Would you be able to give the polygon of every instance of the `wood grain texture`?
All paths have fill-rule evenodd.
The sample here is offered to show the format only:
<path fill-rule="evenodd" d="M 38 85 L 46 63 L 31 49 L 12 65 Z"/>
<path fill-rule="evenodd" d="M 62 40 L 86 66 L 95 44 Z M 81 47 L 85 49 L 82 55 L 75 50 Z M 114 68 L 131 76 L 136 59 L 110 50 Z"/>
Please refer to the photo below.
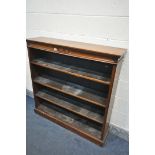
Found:
<path fill-rule="evenodd" d="M 115 92 L 117 87 L 118 79 L 123 59 L 125 53 L 125 49 L 102 46 L 62 40 L 39 37 L 40 38 L 27 39 L 27 45 L 29 54 L 29 58 L 33 88 L 35 99 L 35 112 L 72 131 L 78 134 L 99 145 L 104 144 L 108 131 L 110 118 L 114 101 Z"/>
<path fill-rule="evenodd" d="M 42 77 L 38 77 L 34 79 L 33 82 L 41 85 L 51 89 L 55 90 L 59 92 L 61 92 L 70 96 L 72 96 L 85 101 L 90 102 L 88 103 L 92 104 L 102 107 L 106 107 L 106 99 L 103 97 L 97 94 L 98 93 L 87 88 L 82 87 L 77 85 L 75 85 L 68 83 L 64 83 L 64 81 L 61 81 L 53 78 L 51 79 L 46 78 Z"/>
<path fill-rule="evenodd" d="M 124 56 L 120 57 L 117 56 L 113 57 L 106 55 L 108 54 L 99 53 L 83 50 L 78 49 L 74 48 L 73 50 L 73 48 L 63 47 L 62 46 L 44 43 L 40 43 L 32 42 L 27 44 L 29 48 L 37 49 L 43 52 L 43 51 L 45 52 L 56 53 L 62 55 L 71 56 L 76 58 L 80 58 L 84 59 L 91 60 L 99 62 L 103 62 L 111 64 L 116 64 L 119 58 L 120 59 Z"/>
<path fill-rule="evenodd" d="M 86 109 L 87 108 L 84 108 L 80 106 L 79 106 L 78 102 L 75 104 L 74 105 L 75 101 L 70 101 L 70 102 L 65 100 L 65 98 L 63 98 L 62 100 L 60 96 L 56 97 L 54 96 L 56 95 L 50 95 L 46 93 L 40 91 L 38 92 L 36 93 L 38 94 L 34 94 L 38 97 L 50 103 L 60 107 L 74 113 L 79 115 L 83 117 L 96 122 L 102 124 L 103 116 L 99 114 Z M 71 102 L 73 103 L 70 103 Z"/>
<path fill-rule="evenodd" d="M 89 80 L 90 80 L 103 84 L 108 84 L 109 86 L 110 82 L 110 79 L 103 73 L 101 73 L 85 69 L 77 67 L 76 67 L 69 65 L 62 64 L 59 62 L 54 62 L 54 61 L 51 63 L 46 60 L 42 59 L 36 59 L 31 62 L 31 64 L 33 64 L 43 67 L 53 70 L 54 70 L 68 74 L 82 78 Z"/>
<path fill-rule="evenodd" d="M 103 143 L 103 141 L 98 138 L 95 138 L 97 137 L 91 135 L 87 133 L 82 130 L 78 129 L 80 128 L 74 127 L 74 126 L 67 123 L 53 116 L 48 114 L 48 113 L 42 111 L 42 110 L 37 109 L 33 110 L 40 115 L 54 122 L 67 129 L 71 130 L 71 131 L 76 133 L 83 137 L 86 137 L 84 138 L 88 139 L 93 142 L 99 145 L 102 145 Z"/>
<path fill-rule="evenodd" d="M 125 53 L 126 49 L 118 48 L 111 47 L 100 45 L 91 44 L 78 42 L 70 41 L 63 40 L 51 38 L 42 37 L 38 37 L 36 38 L 31 38 L 27 39 L 27 41 L 31 41 L 41 43 L 45 43 L 55 45 L 63 46 L 67 47 L 74 48 L 82 50 L 86 50 L 94 52 L 98 52 L 99 53 L 111 55 L 120 57 Z"/>

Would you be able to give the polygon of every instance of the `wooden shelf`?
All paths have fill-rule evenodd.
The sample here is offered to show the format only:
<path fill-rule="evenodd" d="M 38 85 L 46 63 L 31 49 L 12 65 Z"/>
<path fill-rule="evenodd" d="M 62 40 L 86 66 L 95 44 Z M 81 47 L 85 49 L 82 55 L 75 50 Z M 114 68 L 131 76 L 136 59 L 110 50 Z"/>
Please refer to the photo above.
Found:
<path fill-rule="evenodd" d="M 64 100 L 66 99 L 64 97 L 62 100 L 60 96 L 58 96 L 59 98 L 56 97 L 40 91 L 41 92 L 37 92 L 35 95 L 40 98 L 44 100 L 49 102 L 50 103 L 65 109 L 78 115 L 88 119 L 96 122 L 102 124 L 103 122 L 103 116 L 97 113 L 95 113 L 82 107 L 78 106 L 77 107 L 78 103 L 77 102 L 75 106 L 74 102 L 76 101 L 70 101 L 74 103 L 73 104 Z"/>
<path fill-rule="evenodd" d="M 87 43 L 71 41 L 67 40 L 63 40 L 54 38 L 41 37 L 37 37 L 35 38 L 31 38 L 27 39 L 27 42 L 32 44 L 28 44 L 28 46 L 34 46 L 32 45 L 40 46 L 38 47 L 45 45 L 44 50 L 48 48 L 50 46 L 54 45 L 58 45 L 62 47 L 64 48 L 62 49 L 66 49 L 66 47 L 68 47 L 72 49 L 72 48 L 74 49 L 78 49 L 82 51 L 89 50 L 87 51 L 91 51 L 91 56 L 94 53 L 99 53 L 103 55 L 105 54 L 112 55 L 114 58 L 114 56 L 118 56 L 120 57 L 125 54 L 123 53 L 127 50 L 126 49 L 111 47 L 110 46 L 98 45 Z"/>
<path fill-rule="evenodd" d="M 110 79 L 106 77 L 107 76 L 103 73 L 101 73 L 93 71 L 86 69 L 81 68 L 69 65 L 63 64 L 59 62 L 53 62 L 52 60 L 52 63 L 47 61 L 48 60 L 40 59 L 36 59 L 31 62 L 31 64 L 47 68 L 53 70 L 54 70 L 65 73 L 71 75 L 82 78 L 89 80 L 90 80 L 101 83 L 101 84 L 105 84 L 109 85 L 110 83 Z"/>
<path fill-rule="evenodd" d="M 92 104 L 94 104 L 101 107 L 106 107 L 106 100 L 105 98 L 98 95 L 97 94 L 99 93 L 92 90 L 91 90 L 87 88 L 64 81 L 60 81 L 60 80 L 53 78 L 49 78 L 51 79 L 43 77 L 42 77 L 38 77 L 34 79 L 33 82 L 41 85 L 52 89 L 63 93 L 80 99 L 88 102 Z"/>
<path fill-rule="evenodd" d="M 72 131 L 86 138 L 95 143 L 99 145 L 102 145 L 103 143 L 104 142 L 100 139 L 101 135 L 100 137 L 101 133 L 100 132 L 96 130 L 97 132 L 97 134 L 93 135 L 91 131 L 91 135 L 88 131 L 86 131 L 82 128 L 75 124 L 78 124 L 78 122 L 74 124 L 63 120 L 64 119 L 59 118 L 60 116 L 62 117 L 64 116 L 66 119 L 66 116 L 63 115 L 56 115 L 56 113 L 55 111 L 51 109 L 52 112 L 48 113 L 50 112 L 43 111 L 41 108 L 41 110 L 37 108 L 35 108 L 35 112 L 44 117 L 50 120 L 51 120 L 56 123 L 63 127 Z M 69 118 L 69 120 L 72 120 L 72 118 Z M 95 129 L 91 129 L 94 131 L 95 131 Z M 58 111 L 57 113 L 58 114 Z"/>
<path fill-rule="evenodd" d="M 76 58 L 80 58 L 84 59 L 89 60 L 100 62 L 102 62 L 110 64 L 117 64 L 117 62 L 111 58 L 105 57 L 106 56 L 102 57 L 101 55 L 94 55 L 96 54 L 92 55 L 84 52 L 77 52 L 77 51 L 75 52 L 71 50 L 70 51 L 66 50 L 63 50 L 63 48 L 56 49 L 50 46 L 44 45 L 39 44 L 41 45 L 39 45 L 35 43 L 32 43 L 27 46 L 30 48 L 41 50 L 45 52 L 56 53 L 61 54 L 59 55 L 64 55 L 71 56 Z"/>
<path fill-rule="evenodd" d="M 43 102 L 43 104 L 39 104 L 38 109 L 44 112 L 49 114 L 51 116 L 55 116 L 57 119 L 62 120 L 62 121 L 67 123 L 83 131 L 84 132 L 89 134 L 97 138 L 100 138 L 101 136 L 101 132 L 97 129 L 96 128 L 89 125 L 85 119 L 82 119 L 73 115 L 73 116 L 69 113 L 65 113 L 60 111 L 62 110 L 59 111 L 59 109 L 57 110 L 56 108 L 56 110 L 52 108 L 50 108 L 44 105 L 45 104 L 47 104 Z"/>

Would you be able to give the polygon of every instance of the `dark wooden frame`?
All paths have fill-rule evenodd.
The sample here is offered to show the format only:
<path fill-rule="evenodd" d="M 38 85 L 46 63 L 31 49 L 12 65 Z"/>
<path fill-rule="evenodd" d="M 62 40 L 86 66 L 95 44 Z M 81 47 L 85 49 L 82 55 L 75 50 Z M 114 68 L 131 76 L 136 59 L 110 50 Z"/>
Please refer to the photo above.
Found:
<path fill-rule="evenodd" d="M 89 44 L 77 42 L 67 41 L 63 40 L 53 39 L 42 37 L 37 37 L 39 38 L 35 38 L 27 39 L 27 44 L 30 66 L 31 74 L 35 103 L 35 112 L 44 117 L 80 135 L 99 145 L 102 145 L 105 141 L 105 139 L 108 133 L 109 123 L 113 105 L 114 101 L 114 98 L 117 86 L 119 74 L 121 69 L 121 66 L 126 49 L 125 51 L 125 49 L 109 47 L 98 45 Z M 37 64 L 38 68 L 43 67 L 48 68 L 48 66 L 40 66 L 36 63 L 32 61 L 33 59 L 33 54 L 32 49 L 41 50 L 45 52 L 56 53 L 58 54 L 76 58 L 80 58 L 84 60 L 89 60 L 97 62 L 105 63 L 109 65 L 112 65 L 112 70 L 111 77 L 109 81 L 100 80 L 93 78 L 81 75 L 77 73 L 73 73 L 61 70 L 57 70 L 58 72 L 62 72 L 64 74 L 68 74 L 74 77 L 78 77 L 83 78 L 86 80 L 88 80 L 100 83 L 102 85 L 107 85 L 109 89 L 108 90 L 108 95 L 105 102 L 107 102 L 100 108 L 104 108 L 104 115 L 102 125 L 101 133 L 101 137 L 99 138 L 93 136 L 88 133 L 85 132 L 59 119 L 54 117 L 43 111 L 37 108 L 40 103 L 38 96 L 36 95 L 39 89 L 35 82 L 35 79 L 37 75 L 37 70 L 32 66 Z M 85 98 L 81 98 L 81 99 L 96 105 L 99 106 L 97 102 L 92 102 Z M 51 89 L 50 86 L 46 85 L 44 86 L 50 89 Z M 68 94 L 75 97 L 80 98 L 78 95 L 78 97 L 74 95 Z M 61 93 L 66 93 L 62 91 L 61 91 Z M 52 101 L 46 100 L 48 101 L 52 103 Z M 85 117 L 85 115 L 84 115 L 80 117 Z M 58 88 L 54 88 L 52 89 L 56 89 Z"/>

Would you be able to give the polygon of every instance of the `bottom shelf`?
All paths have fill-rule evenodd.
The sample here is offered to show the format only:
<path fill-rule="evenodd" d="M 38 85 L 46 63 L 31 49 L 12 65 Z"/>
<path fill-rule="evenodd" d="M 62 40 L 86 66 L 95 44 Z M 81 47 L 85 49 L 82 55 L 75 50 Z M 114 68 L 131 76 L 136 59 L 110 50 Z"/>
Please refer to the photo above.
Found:
<path fill-rule="evenodd" d="M 76 119 L 77 118 L 73 119 L 73 118 L 66 115 L 62 113 L 47 107 L 48 106 L 42 105 L 44 104 L 39 104 L 35 111 L 36 112 L 41 115 L 45 117 L 62 126 L 86 138 L 95 143 L 100 145 L 104 143 L 103 142 L 100 138 L 101 138 L 101 131 L 94 128 L 86 124 L 79 119 L 80 118 Z"/>

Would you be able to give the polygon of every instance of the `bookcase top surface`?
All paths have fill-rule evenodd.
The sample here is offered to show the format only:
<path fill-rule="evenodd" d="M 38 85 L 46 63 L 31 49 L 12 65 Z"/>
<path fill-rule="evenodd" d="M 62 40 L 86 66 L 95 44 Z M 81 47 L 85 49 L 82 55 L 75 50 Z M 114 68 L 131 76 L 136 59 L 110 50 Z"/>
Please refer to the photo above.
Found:
<path fill-rule="evenodd" d="M 92 51 L 93 52 L 106 54 L 120 57 L 123 56 L 126 51 L 126 49 L 121 48 L 117 48 L 108 46 L 100 45 L 88 43 L 79 42 L 66 40 L 57 39 L 53 38 L 43 37 L 36 37 L 34 38 L 28 38 L 27 41 L 37 42 L 42 43 L 47 43 L 47 44 L 63 46 L 73 48 L 84 50 Z"/>

